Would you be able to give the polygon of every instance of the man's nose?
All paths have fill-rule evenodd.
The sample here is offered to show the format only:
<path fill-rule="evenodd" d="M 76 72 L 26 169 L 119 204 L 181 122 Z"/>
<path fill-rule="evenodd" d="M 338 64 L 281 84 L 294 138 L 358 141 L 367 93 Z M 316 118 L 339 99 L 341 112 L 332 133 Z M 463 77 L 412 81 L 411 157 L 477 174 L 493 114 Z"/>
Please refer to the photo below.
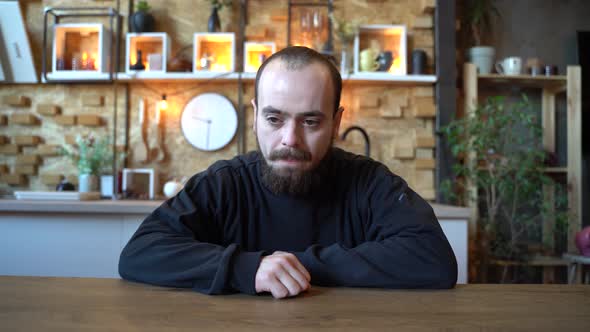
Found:
<path fill-rule="evenodd" d="M 281 142 L 283 146 L 293 147 L 297 147 L 301 144 L 301 140 L 300 129 L 298 125 L 297 127 L 296 121 L 290 121 L 287 125 L 283 126 L 283 131 L 282 142 Z"/>

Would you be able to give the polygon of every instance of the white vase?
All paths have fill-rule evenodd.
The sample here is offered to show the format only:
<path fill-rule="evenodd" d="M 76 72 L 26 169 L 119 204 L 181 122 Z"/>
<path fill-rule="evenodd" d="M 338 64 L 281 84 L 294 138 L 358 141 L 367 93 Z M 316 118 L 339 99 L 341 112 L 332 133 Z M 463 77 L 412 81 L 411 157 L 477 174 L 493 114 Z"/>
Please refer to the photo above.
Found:
<path fill-rule="evenodd" d="M 340 72 L 341 76 L 349 75 L 352 71 L 352 63 L 353 57 L 352 50 L 348 43 L 346 43 L 342 45 L 340 61 Z"/>
<path fill-rule="evenodd" d="M 473 47 L 468 50 L 468 57 L 470 62 L 474 64 L 477 68 L 479 74 L 490 74 L 494 63 L 495 51 L 494 47 L 481 46 Z"/>
<path fill-rule="evenodd" d="M 95 192 L 99 190 L 99 180 L 97 175 L 89 174 L 80 174 L 78 177 L 78 191 L 81 192 Z"/>
<path fill-rule="evenodd" d="M 100 178 L 100 185 L 101 197 L 112 197 L 114 185 L 114 177 L 111 175 L 101 175 Z"/>

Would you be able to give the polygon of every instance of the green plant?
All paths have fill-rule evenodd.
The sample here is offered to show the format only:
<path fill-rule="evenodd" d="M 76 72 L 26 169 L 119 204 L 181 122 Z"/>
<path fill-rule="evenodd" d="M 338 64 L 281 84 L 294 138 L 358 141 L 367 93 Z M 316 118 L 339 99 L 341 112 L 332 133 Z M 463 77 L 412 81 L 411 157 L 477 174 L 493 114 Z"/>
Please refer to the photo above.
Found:
<path fill-rule="evenodd" d="M 457 179 L 453 181 L 444 181 L 439 189 L 454 203 L 464 203 L 471 202 L 479 206 L 478 226 L 482 237 L 478 239 L 480 255 L 512 260 L 526 260 L 531 253 L 529 249 L 531 241 L 550 242 L 549 236 L 564 234 L 567 228 L 566 196 L 563 188 L 557 185 L 544 171 L 545 153 L 542 148 L 542 126 L 538 117 L 524 94 L 521 100 L 514 102 L 506 102 L 504 97 L 492 97 L 464 118 L 453 121 L 442 129 L 450 148 L 452 155 L 463 161 L 452 166 Z M 553 232 L 541 238 L 542 225 L 545 218 L 551 218 L 555 220 Z M 543 188 L 549 188 L 556 186 L 555 207 L 545 198 Z"/>
<path fill-rule="evenodd" d="M 146 12 L 150 10 L 151 8 L 147 1 L 143 0 L 139 0 L 136 6 L 136 10 Z"/>
<path fill-rule="evenodd" d="M 349 43 L 353 41 L 355 37 L 359 30 L 360 24 L 361 24 L 359 20 L 350 20 L 352 21 L 341 20 L 337 18 L 330 12 L 330 17 L 333 23 L 334 27 L 334 33 L 342 43 Z"/>
<path fill-rule="evenodd" d="M 61 154 L 67 157 L 77 166 L 79 174 L 86 174 L 99 175 L 107 167 L 111 165 L 113 159 L 109 139 L 107 138 L 97 139 L 91 135 L 85 136 L 77 135 L 76 140 L 76 146 L 68 145 L 61 146 Z"/>
<path fill-rule="evenodd" d="M 471 33 L 472 41 L 476 47 L 482 45 L 482 36 L 486 33 L 491 31 L 492 27 L 492 21 L 493 17 L 500 17 L 500 13 L 495 5 L 495 0 L 470 0 L 466 2 L 466 11 L 465 13 L 466 23 L 469 24 L 469 29 Z"/>
<path fill-rule="evenodd" d="M 232 0 L 210 0 L 211 6 L 216 9 L 219 10 L 223 9 L 224 6 L 229 6 L 232 4 Z"/>

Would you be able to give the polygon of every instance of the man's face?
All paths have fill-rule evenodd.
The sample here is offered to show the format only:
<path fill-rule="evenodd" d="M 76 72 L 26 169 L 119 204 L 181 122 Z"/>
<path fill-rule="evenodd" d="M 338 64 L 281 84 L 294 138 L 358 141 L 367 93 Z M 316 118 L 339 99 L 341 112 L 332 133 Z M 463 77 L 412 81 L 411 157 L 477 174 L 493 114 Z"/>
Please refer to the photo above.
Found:
<path fill-rule="evenodd" d="M 255 111 L 254 128 L 260 150 L 272 172 L 276 176 L 296 178 L 303 173 L 314 170 L 326 155 L 332 145 L 333 138 L 337 137 L 342 111 L 338 111 L 334 117 L 333 86 L 328 69 L 317 63 L 313 63 L 297 70 L 289 70 L 281 60 L 275 60 L 267 65 L 259 82 L 258 91 L 258 107 L 253 99 L 252 102 Z"/>

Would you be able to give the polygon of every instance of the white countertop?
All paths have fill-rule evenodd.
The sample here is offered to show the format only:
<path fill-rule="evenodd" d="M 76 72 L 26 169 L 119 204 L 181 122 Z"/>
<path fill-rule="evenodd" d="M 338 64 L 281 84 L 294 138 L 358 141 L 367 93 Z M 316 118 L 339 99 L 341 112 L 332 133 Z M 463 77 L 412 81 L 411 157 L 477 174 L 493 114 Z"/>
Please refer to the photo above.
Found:
<path fill-rule="evenodd" d="M 84 201 L 58 201 L 0 199 L 0 212 L 33 213 L 83 213 L 106 214 L 149 214 L 163 202 L 162 200 L 106 200 Z M 431 204 L 438 219 L 469 219 L 470 215 L 470 208 L 436 204 Z"/>

